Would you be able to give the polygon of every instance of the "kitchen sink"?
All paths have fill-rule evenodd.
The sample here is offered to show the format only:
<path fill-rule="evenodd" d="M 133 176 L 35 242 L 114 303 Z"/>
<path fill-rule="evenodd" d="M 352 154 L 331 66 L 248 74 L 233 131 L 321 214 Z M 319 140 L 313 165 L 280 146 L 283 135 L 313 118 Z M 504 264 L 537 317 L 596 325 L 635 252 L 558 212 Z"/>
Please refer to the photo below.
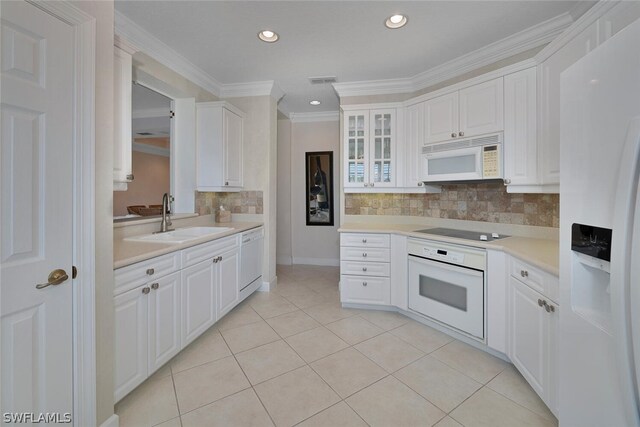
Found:
<path fill-rule="evenodd" d="M 186 227 L 167 232 L 129 237 L 124 239 L 126 241 L 133 241 L 155 243 L 183 243 L 188 241 L 218 234 L 233 229 L 229 227 Z"/>

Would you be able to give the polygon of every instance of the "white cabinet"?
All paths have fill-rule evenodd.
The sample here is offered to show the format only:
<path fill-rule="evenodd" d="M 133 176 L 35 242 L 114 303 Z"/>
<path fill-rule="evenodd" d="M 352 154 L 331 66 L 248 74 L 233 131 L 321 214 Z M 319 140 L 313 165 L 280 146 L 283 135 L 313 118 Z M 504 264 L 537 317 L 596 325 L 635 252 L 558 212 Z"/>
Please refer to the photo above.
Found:
<path fill-rule="evenodd" d="M 244 113 L 227 102 L 207 102 L 196 104 L 196 140 L 197 154 L 196 158 L 197 180 L 197 191 L 241 191 L 243 186 L 243 127 Z"/>
<path fill-rule="evenodd" d="M 344 115 L 344 187 L 358 188 L 395 187 L 397 174 L 396 147 L 396 109 L 381 109 L 376 110 L 347 111 Z"/>
<path fill-rule="evenodd" d="M 117 44 L 114 48 L 114 146 L 113 179 L 115 191 L 127 191 L 127 183 L 133 181 L 132 164 L 132 57 L 133 51 L 124 43 L 118 40 Z"/>
<path fill-rule="evenodd" d="M 404 188 L 423 188 L 425 184 L 421 181 L 422 173 L 421 169 L 422 165 L 421 157 L 422 149 L 425 139 L 425 103 L 423 102 L 406 107 L 404 117 L 405 124 L 404 141 L 403 148 L 404 146 L 405 170 L 405 179 Z"/>
<path fill-rule="evenodd" d="M 386 234 L 360 233 L 342 233 L 340 237 L 341 247 L 341 265 L 340 294 L 341 302 L 345 303 L 375 305 L 390 305 L 391 301 L 390 272 L 390 236 Z"/>
<path fill-rule="evenodd" d="M 182 269 L 182 345 L 186 346 L 216 322 L 216 300 L 215 277 L 216 269 L 212 258 L 189 267 Z"/>
<path fill-rule="evenodd" d="M 114 303 L 115 311 L 115 400 L 119 400 L 181 350 L 180 330 L 180 274 L 177 272 L 160 278 L 116 296 Z"/>
<path fill-rule="evenodd" d="M 504 169 L 505 183 L 510 191 L 519 191 L 518 186 L 537 186 L 541 184 L 538 179 L 537 138 L 536 82 L 537 78 L 536 68 L 535 67 L 505 76 L 504 81 L 504 101 L 505 105 L 504 118 Z"/>
<path fill-rule="evenodd" d="M 240 256 L 238 247 L 220 255 L 217 265 L 216 280 L 216 288 L 218 293 L 217 298 L 218 305 L 217 309 L 218 313 L 218 317 L 222 317 L 237 305 L 239 301 L 239 296 Z"/>
<path fill-rule="evenodd" d="M 425 101 L 424 105 L 425 123 L 425 140 L 427 144 L 447 141 L 502 131 L 504 127 L 503 77 L 495 79 L 466 88 Z"/>
<path fill-rule="evenodd" d="M 558 402 L 557 362 L 558 352 L 558 326 L 559 306 L 549 296 L 535 290 L 532 286 L 521 279 L 527 276 L 519 273 L 515 275 L 514 267 L 520 261 L 513 258 L 511 273 L 508 280 L 508 312 L 507 333 L 508 349 L 507 353 L 514 365 L 553 413 L 557 416 Z M 538 289 L 551 289 L 557 286 L 557 277 L 554 283 L 547 286 L 538 286 Z M 536 277 L 541 277 L 547 273 L 535 272 Z"/>

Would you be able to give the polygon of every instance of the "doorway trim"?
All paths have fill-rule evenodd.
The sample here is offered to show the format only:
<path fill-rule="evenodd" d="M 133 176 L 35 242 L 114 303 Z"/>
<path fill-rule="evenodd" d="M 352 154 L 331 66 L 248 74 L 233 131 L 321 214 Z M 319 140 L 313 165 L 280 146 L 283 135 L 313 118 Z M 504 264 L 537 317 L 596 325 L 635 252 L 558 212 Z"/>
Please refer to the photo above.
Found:
<path fill-rule="evenodd" d="M 96 362 L 95 339 L 96 328 L 95 313 L 95 102 L 96 18 L 78 8 L 68 1 L 53 2 L 26 1 L 70 25 L 74 31 L 74 95 L 73 186 L 73 265 L 78 267 L 78 277 L 72 281 L 73 293 L 73 426 L 93 425 L 97 424 L 96 399 Z"/>

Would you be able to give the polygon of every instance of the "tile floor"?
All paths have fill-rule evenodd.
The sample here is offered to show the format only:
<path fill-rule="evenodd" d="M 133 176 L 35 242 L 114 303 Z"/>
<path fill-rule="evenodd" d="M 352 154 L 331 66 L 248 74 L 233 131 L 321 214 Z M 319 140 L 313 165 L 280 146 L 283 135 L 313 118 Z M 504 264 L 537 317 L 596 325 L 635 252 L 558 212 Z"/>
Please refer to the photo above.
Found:
<path fill-rule="evenodd" d="M 263 426 L 439 426 L 557 426 L 557 421 L 516 370 L 509 364 L 397 313 L 343 309 L 338 301 L 338 268 L 305 266 L 279 267 L 277 289 L 268 293 L 257 292 L 236 308 L 115 406 L 122 427 Z"/>

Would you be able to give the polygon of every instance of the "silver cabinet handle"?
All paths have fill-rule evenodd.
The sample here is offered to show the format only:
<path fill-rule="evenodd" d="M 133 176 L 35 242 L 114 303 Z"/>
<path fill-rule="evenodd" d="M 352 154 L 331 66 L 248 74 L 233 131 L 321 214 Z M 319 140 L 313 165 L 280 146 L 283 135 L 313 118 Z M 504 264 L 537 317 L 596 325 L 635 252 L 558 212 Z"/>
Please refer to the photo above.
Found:
<path fill-rule="evenodd" d="M 366 258 L 367 257 L 367 253 L 363 253 L 362 256 Z"/>
<path fill-rule="evenodd" d="M 423 182 L 418 182 L 417 185 L 421 187 L 422 185 L 423 187 Z"/>
<path fill-rule="evenodd" d="M 507 178 L 504 179 L 504 184 L 507 185 L 511 184 L 512 180 L 511 182 L 511 179 Z"/>
<path fill-rule="evenodd" d="M 520 273 L 523 278 L 526 277 L 528 277 L 528 271 L 524 270 L 520 270 L 522 271 Z"/>
<path fill-rule="evenodd" d="M 451 137 L 454 138 L 456 137 L 456 133 L 454 131 L 452 134 L 451 132 Z"/>
<path fill-rule="evenodd" d="M 228 186 L 230 184 L 227 182 L 225 182 L 225 186 Z"/>
<path fill-rule="evenodd" d="M 464 132 L 460 131 L 459 134 L 460 137 L 464 136 Z"/>
<path fill-rule="evenodd" d="M 154 268 L 150 268 L 146 270 L 146 274 L 149 275 L 153 275 L 155 272 Z"/>
<path fill-rule="evenodd" d="M 150 288 L 149 287 L 145 287 L 143 288 L 142 289 L 142 293 L 146 295 L 147 294 L 149 294 L 150 290 Z"/>
<path fill-rule="evenodd" d="M 151 289 L 156 290 L 159 288 L 159 283 L 152 283 L 151 285 Z"/>
<path fill-rule="evenodd" d="M 363 267 L 362 270 L 364 272 L 368 271 L 367 270 L 367 267 Z"/>
<path fill-rule="evenodd" d="M 363 282 L 362 285 L 366 287 L 367 286 L 367 282 Z"/>
<path fill-rule="evenodd" d="M 370 183 L 370 186 L 373 187 L 374 187 L 374 183 Z"/>
<path fill-rule="evenodd" d="M 213 258 L 212 262 L 213 260 L 213 263 L 217 263 L 218 262 L 218 258 L 216 257 L 217 258 Z"/>
<path fill-rule="evenodd" d="M 367 239 L 365 238 L 363 238 L 362 241 L 362 243 L 367 243 Z"/>
<path fill-rule="evenodd" d="M 541 300 L 543 299 L 538 299 L 538 305 L 541 307 L 543 307 L 546 302 L 546 301 Z"/>

